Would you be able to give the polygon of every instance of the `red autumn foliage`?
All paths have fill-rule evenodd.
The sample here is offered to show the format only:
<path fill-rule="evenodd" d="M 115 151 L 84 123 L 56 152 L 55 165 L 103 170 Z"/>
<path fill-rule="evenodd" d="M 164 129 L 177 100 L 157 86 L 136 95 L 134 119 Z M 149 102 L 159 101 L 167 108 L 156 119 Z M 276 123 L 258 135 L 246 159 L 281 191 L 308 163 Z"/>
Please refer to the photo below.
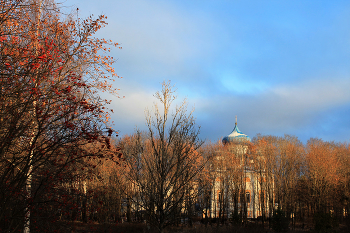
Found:
<path fill-rule="evenodd" d="M 46 229 L 42 222 L 37 222 L 44 217 L 55 222 L 65 208 L 74 208 L 77 195 L 74 186 L 79 186 L 84 179 L 88 179 L 94 172 L 94 159 L 108 157 L 119 153 L 111 151 L 110 138 L 113 132 L 108 123 L 109 114 L 106 105 L 110 102 L 99 97 L 98 91 L 107 91 L 117 94 L 115 89 L 107 81 L 117 76 L 112 68 L 113 58 L 101 54 L 109 50 L 108 45 L 116 46 L 117 44 L 93 37 L 94 33 L 105 25 L 105 16 L 99 16 L 96 20 L 91 17 L 82 21 L 63 16 L 54 1 L 12 0 L 2 0 L 1 4 L 0 23 L 0 93 L 0 200 L 1 198 L 0 230 L 11 232 L 23 227 L 23 216 L 27 207 L 31 212 L 31 226 Z M 29 177 L 32 177 L 30 195 L 25 188 Z M 52 211 L 53 208 L 61 212 Z M 74 219 L 71 212 L 70 217 Z"/>

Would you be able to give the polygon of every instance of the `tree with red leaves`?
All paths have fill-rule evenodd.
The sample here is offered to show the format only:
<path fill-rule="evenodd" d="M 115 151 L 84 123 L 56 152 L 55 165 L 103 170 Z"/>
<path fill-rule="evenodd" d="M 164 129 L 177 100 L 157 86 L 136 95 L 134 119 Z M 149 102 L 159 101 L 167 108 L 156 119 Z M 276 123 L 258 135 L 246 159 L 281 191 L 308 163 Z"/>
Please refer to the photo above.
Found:
<path fill-rule="evenodd" d="M 24 227 L 25 213 L 31 211 L 31 227 L 43 227 L 42 222 L 37 222 L 40 218 L 49 216 L 57 206 L 67 205 L 65 185 L 86 179 L 93 170 L 92 160 L 106 156 L 114 156 L 114 153 L 107 153 L 110 149 L 110 138 L 113 132 L 108 122 L 110 116 L 106 106 L 109 102 L 98 95 L 98 91 L 107 91 L 117 94 L 109 82 L 114 77 L 118 77 L 111 66 L 114 62 L 113 58 L 103 53 L 109 51 L 108 45 L 117 46 L 119 44 L 93 37 L 94 33 L 106 24 L 104 15 L 94 19 L 90 17 L 82 21 L 69 16 L 64 17 L 56 3 L 48 0 L 2 0 L 0 12 L 0 173 L 0 231 L 13 232 Z M 52 217 L 49 222 L 57 219 Z"/>

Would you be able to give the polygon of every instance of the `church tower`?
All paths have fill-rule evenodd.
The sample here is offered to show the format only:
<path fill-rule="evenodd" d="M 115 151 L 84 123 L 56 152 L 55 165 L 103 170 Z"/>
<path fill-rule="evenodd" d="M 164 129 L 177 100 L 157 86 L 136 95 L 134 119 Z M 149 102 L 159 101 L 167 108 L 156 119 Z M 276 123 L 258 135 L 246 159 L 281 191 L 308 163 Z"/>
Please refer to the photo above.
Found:
<path fill-rule="evenodd" d="M 251 141 L 250 137 L 240 131 L 237 125 L 237 115 L 234 129 L 233 130 L 229 135 L 225 136 L 222 140 L 222 142 L 227 149 L 232 153 L 242 158 L 240 159 L 243 160 L 243 156 L 248 152 L 248 145 Z"/>
<path fill-rule="evenodd" d="M 212 217 L 228 216 L 233 213 L 237 213 L 246 218 L 256 218 L 262 215 L 262 212 L 260 207 L 261 201 L 260 197 L 264 197 L 261 185 L 259 183 L 259 176 L 261 178 L 255 169 L 253 158 L 251 158 L 249 151 L 251 141 L 250 137 L 240 131 L 237 124 L 237 115 L 236 117 L 235 126 L 231 133 L 223 138 L 222 141 L 224 147 L 222 151 L 217 151 L 216 163 L 220 166 L 216 166 L 216 177 L 212 191 L 212 203 Z M 237 163 L 232 163 L 235 159 L 236 158 Z"/>

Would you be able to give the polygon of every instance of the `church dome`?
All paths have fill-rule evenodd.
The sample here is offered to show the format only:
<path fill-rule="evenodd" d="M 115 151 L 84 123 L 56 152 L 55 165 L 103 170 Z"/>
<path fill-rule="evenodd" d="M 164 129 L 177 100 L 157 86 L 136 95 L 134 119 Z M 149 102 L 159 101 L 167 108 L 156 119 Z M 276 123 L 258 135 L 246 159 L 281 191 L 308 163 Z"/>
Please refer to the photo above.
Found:
<path fill-rule="evenodd" d="M 235 126 L 232 132 L 228 135 L 224 137 L 222 141 L 223 143 L 223 144 L 235 142 L 246 142 L 251 141 L 250 137 L 245 134 L 244 134 L 238 129 L 237 122 L 237 117 L 236 120 Z"/>

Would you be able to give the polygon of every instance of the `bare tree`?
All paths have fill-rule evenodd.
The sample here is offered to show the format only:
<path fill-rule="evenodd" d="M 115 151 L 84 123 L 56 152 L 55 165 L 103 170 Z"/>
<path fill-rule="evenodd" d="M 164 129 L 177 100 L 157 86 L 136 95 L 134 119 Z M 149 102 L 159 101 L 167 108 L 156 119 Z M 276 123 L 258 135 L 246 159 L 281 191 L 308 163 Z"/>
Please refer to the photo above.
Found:
<path fill-rule="evenodd" d="M 138 194 L 138 198 L 133 198 L 134 203 L 145 211 L 149 223 L 157 228 L 159 232 L 163 232 L 164 228 L 178 220 L 182 211 L 184 211 L 186 194 L 188 196 L 186 186 L 194 182 L 197 174 L 203 168 L 204 162 L 197 150 L 202 144 L 198 137 L 199 129 L 196 125 L 192 113 L 187 111 L 187 104 L 184 100 L 182 104 L 176 107 L 174 112 L 171 112 L 171 105 L 176 98 L 170 82 L 162 84 L 162 91 L 155 94 L 156 99 L 160 102 L 161 106 L 155 104 L 153 113 L 146 111 L 146 123 L 148 127 L 148 133 L 137 132 L 132 138 L 131 143 L 125 143 L 122 147 L 123 153 L 126 159 L 126 166 L 129 171 L 127 175 L 132 183 L 135 190 Z"/>

